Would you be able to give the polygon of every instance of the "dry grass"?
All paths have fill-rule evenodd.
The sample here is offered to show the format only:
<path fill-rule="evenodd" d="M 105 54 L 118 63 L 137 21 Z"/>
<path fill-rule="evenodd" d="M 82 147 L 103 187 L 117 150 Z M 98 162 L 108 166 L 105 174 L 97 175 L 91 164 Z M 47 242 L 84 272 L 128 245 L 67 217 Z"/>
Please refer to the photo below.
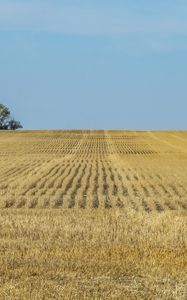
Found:
<path fill-rule="evenodd" d="M 100 131 L 68 132 L 27 132 L 22 131 L 14 133 L 4 132 L 0 133 L 0 246 L 0 299 L 153 299 L 187 299 L 187 294 L 187 154 L 187 132 L 104 132 Z"/>

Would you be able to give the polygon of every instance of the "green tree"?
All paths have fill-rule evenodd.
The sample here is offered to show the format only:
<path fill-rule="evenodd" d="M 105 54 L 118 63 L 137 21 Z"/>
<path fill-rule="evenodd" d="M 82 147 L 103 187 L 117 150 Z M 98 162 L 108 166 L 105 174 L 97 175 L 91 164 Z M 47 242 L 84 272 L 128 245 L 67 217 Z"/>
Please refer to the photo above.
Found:
<path fill-rule="evenodd" d="M 11 114 L 9 108 L 0 103 L 0 130 L 15 130 L 21 128 L 22 128 L 22 126 L 20 122 L 15 120 L 11 116 Z"/>

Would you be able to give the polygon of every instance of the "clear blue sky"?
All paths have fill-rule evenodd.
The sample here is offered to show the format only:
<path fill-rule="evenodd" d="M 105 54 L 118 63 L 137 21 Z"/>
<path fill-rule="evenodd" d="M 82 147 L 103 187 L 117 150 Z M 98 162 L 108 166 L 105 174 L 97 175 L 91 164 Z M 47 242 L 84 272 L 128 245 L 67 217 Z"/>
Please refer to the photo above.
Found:
<path fill-rule="evenodd" d="M 11 0 L 0 0 L 0 101 L 11 108 L 15 117 L 23 123 L 25 129 L 69 129 L 73 128 L 120 129 L 187 129 L 187 0 L 177 0 L 140 0 Z"/>

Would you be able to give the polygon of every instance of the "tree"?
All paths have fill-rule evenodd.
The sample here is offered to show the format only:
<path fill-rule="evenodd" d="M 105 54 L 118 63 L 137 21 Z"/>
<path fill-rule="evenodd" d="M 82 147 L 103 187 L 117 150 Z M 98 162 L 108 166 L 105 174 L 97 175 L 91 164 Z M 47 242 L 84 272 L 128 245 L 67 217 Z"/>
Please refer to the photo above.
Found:
<path fill-rule="evenodd" d="M 22 126 L 20 122 L 15 120 L 15 119 L 11 117 L 10 111 L 9 108 L 8 108 L 2 104 L 0 104 L 0 130 L 15 130 L 21 128 L 22 128 Z"/>
<path fill-rule="evenodd" d="M 15 130 L 19 128 L 22 128 L 22 126 L 19 121 L 17 121 L 13 119 L 9 121 L 9 129 L 11 130 Z"/>
<path fill-rule="evenodd" d="M 0 129 L 8 129 L 8 120 L 10 117 L 10 113 L 9 109 L 2 104 L 0 104 Z"/>

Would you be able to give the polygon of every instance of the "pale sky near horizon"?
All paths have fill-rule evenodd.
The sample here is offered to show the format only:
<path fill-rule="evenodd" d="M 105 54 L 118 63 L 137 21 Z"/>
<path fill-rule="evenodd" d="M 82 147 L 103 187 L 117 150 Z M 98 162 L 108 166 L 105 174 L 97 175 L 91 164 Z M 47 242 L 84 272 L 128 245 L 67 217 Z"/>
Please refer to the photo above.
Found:
<path fill-rule="evenodd" d="M 10 107 L 16 119 L 20 120 L 25 129 L 187 129 L 187 1 L 161 0 L 154 1 L 146 0 L 50 0 L 0 0 L 0 102 Z"/>

